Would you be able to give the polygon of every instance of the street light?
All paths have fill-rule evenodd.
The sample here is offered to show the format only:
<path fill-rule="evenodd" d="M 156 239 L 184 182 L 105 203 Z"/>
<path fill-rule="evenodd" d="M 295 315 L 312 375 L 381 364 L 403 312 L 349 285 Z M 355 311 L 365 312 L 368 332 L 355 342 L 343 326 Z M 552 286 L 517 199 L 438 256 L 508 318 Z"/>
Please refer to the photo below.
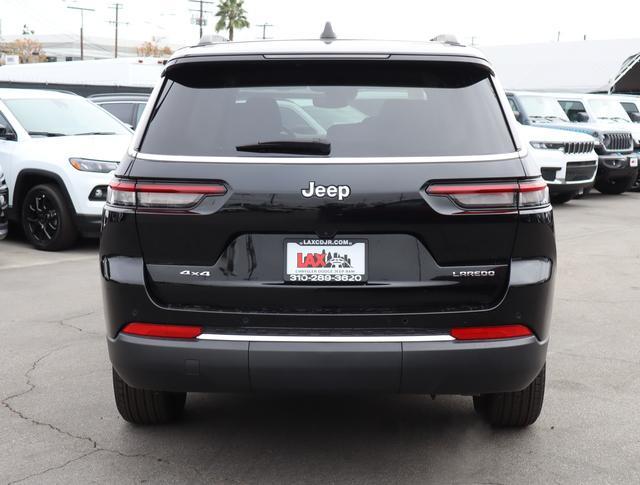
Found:
<path fill-rule="evenodd" d="M 68 9 L 80 10 L 81 21 L 80 34 L 80 60 L 84 60 L 83 37 L 84 12 L 87 11 L 95 11 L 95 9 L 89 8 L 71 6 L 67 6 Z"/>

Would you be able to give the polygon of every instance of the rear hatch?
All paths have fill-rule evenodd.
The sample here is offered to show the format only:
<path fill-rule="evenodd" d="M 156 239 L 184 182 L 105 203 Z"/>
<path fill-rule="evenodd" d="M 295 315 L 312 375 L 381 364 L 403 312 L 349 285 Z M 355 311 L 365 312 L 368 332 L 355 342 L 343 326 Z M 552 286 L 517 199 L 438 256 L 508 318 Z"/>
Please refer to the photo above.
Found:
<path fill-rule="evenodd" d="M 508 284 L 510 259 L 517 230 L 518 211 L 483 200 L 486 187 L 508 186 L 525 175 L 487 67 L 480 63 L 391 59 L 381 60 L 295 60 L 228 61 L 201 59 L 169 66 L 129 176 L 137 185 L 139 204 L 136 217 L 149 295 L 161 306 L 206 311 L 276 314 L 380 314 L 460 311 L 493 307 L 504 297 Z M 442 192 L 427 193 L 430 187 L 451 187 L 452 183 L 483 188 L 473 194 L 485 207 L 464 206 Z"/>

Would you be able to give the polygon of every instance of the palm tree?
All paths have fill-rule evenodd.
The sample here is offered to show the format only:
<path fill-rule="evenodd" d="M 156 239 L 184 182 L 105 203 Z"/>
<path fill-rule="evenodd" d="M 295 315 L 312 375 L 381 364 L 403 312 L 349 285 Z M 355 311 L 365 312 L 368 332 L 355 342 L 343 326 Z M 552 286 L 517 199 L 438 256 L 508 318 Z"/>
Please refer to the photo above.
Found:
<path fill-rule="evenodd" d="M 234 34 L 234 29 L 239 29 L 249 27 L 249 22 L 246 17 L 246 12 L 243 6 L 245 0 L 221 0 L 218 5 L 218 10 L 216 14 L 219 19 L 215 28 L 217 33 L 225 28 L 229 33 L 229 40 L 233 42 Z"/>

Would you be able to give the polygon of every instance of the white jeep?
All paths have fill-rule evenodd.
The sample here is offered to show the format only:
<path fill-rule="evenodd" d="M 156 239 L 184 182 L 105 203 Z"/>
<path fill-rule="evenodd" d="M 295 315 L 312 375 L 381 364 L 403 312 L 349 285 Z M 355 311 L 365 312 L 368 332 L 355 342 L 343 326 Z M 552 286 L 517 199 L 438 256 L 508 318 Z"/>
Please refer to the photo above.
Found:
<path fill-rule="evenodd" d="M 106 198 L 107 186 L 118 163 L 125 154 L 132 135 L 131 130 L 109 113 L 82 97 L 54 91 L 19 89 L 0 89 L 0 164 L 3 168 L 8 188 L 9 219 L 20 222 L 29 242 L 39 250 L 59 250 L 69 247 L 78 235 L 99 236 L 102 210 Z"/>

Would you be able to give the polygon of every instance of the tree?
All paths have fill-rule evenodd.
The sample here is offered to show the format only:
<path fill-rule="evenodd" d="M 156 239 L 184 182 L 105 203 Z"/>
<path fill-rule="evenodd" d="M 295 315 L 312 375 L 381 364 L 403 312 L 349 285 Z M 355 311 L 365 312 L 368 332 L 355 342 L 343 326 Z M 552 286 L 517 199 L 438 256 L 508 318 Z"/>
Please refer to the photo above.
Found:
<path fill-rule="evenodd" d="M 147 41 L 137 47 L 137 52 L 138 56 L 145 57 L 168 57 L 173 53 L 172 49 L 167 46 L 161 47 L 158 43 L 155 38 L 150 41 Z"/>
<path fill-rule="evenodd" d="M 222 30 L 228 30 L 229 34 L 229 40 L 233 42 L 234 36 L 234 30 L 239 29 L 246 28 L 250 26 L 246 16 L 246 12 L 244 9 L 244 0 L 221 0 L 218 5 L 218 10 L 215 15 L 220 18 L 215 27 L 217 33 Z"/>
<path fill-rule="evenodd" d="M 24 38 L 22 39 L 18 39 L 14 41 L 0 44 L 0 52 L 10 55 L 18 55 L 21 63 L 42 62 L 46 60 L 46 56 L 42 52 L 42 44 L 32 39 Z"/>

